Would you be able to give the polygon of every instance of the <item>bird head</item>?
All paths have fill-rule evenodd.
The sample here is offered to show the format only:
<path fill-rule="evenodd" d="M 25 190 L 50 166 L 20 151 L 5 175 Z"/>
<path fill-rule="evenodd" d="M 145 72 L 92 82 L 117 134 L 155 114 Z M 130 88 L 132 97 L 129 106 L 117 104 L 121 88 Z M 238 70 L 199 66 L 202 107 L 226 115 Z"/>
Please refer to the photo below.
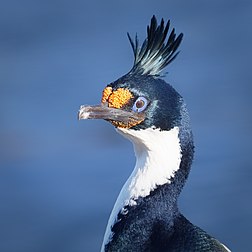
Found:
<path fill-rule="evenodd" d="M 134 64 L 130 72 L 117 80 L 107 85 L 102 92 L 101 104 L 93 106 L 81 106 L 78 117 L 81 119 L 104 119 L 110 122 L 118 129 L 126 129 L 137 130 L 151 128 L 163 130 L 169 130 L 177 126 L 181 126 L 183 101 L 182 98 L 173 87 L 160 78 L 160 73 L 170 62 L 174 60 L 178 53 L 177 49 L 183 37 L 182 33 L 177 37 L 173 28 L 168 37 L 170 22 L 169 20 L 165 26 L 164 20 L 158 25 L 155 16 L 153 16 L 150 24 L 147 28 L 147 37 L 140 48 L 139 45 L 137 35 L 134 42 L 128 33 L 128 35 L 134 54 Z"/>

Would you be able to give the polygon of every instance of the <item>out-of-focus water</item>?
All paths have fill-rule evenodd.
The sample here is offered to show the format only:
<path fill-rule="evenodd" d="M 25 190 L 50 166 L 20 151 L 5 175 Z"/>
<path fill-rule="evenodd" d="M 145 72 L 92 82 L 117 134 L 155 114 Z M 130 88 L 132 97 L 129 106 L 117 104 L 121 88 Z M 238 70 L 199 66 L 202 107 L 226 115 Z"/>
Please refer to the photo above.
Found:
<path fill-rule="evenodd" d="M 103 87 L 128 71 L 133 63 L 133 55 L 126 37 L 127 31 L 144 39 L 146 26 L 154 13 L 159 18 L 170 18 L 177 31 L 185 34 L 180 55 L 169 68 L 165 80 L 173 85 L 186 99 L 190 111 L 195 140 L 196 154 L 190 178 L 180 198 L 180 208 L 189 219 L 225 243 L 234 251 L 252 251 L 251 238 L 252 223 L 251 180 L 252 176 L 251 135 L 251 97 L 252 85 L 251 56 L 252 33 L 250 25 L 252 20 L 252 2 L 227 0 L 221 1 L 154 1 L 66 1 L 18 1 L 13 0 L 2 2 L 0 10 L 0 204 L 0 252 L 62 252 L 99 251 L 108 216 L 119 191 L 134 165 L 134 156 L 131 144 L 116 133 L 112 126 L 102 121 L 77 121 L 77 112 L 80 105 L 99 103 Z"/>

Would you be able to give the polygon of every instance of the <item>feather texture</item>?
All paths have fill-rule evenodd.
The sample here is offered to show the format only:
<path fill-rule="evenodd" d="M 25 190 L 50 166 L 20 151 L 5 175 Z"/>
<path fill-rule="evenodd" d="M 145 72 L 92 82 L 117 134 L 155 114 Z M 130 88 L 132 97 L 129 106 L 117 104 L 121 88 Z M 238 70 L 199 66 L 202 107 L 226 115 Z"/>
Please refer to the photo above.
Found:
<path fill-rule="evenodd" d="M 165 43 L 170 26 L 170 20 L 165 24 L 163 18 L 158 26 L 156 16 L 153 16 L 150 24 L 147 28 L 147 36 L 140 49 L 137 34 L 134 42 L 128 32 L 127 34 L 134 53 L 134 63 L 131 73 L 137 73 L 149 75 L 158 76 L 162 70 L 164 68 L 171 62 L 175 59 L 178 54 L 177 50 L 182 40 L 183 35 L 181 32 L 176 38 L 175 29 L 173 28 L 166 42 Z"/>

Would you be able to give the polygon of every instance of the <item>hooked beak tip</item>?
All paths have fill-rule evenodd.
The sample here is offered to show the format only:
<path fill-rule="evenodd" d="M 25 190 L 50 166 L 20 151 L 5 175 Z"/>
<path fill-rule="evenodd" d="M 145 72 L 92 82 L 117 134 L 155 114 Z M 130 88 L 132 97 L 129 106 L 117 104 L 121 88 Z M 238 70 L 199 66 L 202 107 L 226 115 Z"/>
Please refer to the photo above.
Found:
<path fill-rule="evenodd" d="M 78 115 L 78 120 L 87 119 L 89 118 L 90 112 L 87 111 L 86 107 L 82 105 L 79 110 Z"/>

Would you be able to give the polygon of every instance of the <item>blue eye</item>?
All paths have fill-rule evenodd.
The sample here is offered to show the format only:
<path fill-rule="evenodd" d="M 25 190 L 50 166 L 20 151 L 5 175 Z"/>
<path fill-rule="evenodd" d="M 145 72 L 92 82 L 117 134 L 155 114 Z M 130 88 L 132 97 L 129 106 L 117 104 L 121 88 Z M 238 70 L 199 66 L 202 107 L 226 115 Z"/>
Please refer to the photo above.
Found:
<path fill-rule="evenodd" d="M 132 109 L 135 112 L 141 112 L 145 110 L 148 104 L 148 100 L 144 97 L 138 97 L 133 106 Z"/>

